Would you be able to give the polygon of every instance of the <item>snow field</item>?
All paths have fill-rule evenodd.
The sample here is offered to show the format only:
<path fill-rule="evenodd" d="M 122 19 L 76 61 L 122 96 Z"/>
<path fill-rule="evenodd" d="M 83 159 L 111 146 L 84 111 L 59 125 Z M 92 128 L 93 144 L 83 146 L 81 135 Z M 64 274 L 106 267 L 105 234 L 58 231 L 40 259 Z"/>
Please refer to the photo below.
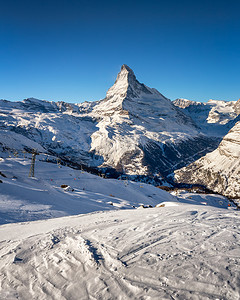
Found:
<path fill-rule="evenodd" d="M 187 205 L 137 210 L 121 210 L 104 212 L 17 224 L 9 224 L 0 226 L 1 247 L 0 252 L 0 299 L 128 299 L 227 299 L 238 300 L 240 295 L 239 270 L 240 259 L 239 254 L 240 245 L 239 232 L 240 218 L 237 212 L 211 207 Z"/>

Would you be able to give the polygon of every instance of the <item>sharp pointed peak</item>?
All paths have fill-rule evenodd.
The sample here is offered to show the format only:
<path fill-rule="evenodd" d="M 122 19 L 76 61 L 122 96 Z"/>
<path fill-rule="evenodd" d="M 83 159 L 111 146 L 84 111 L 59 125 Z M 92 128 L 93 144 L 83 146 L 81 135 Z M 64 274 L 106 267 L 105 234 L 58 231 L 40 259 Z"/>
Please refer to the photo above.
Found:
<path fill-rule="evenodd" d="M 117 81 L 123 81 L 121 80 L 126 79 L 129 83 L 129 81 L 133 82 L 133 81 L 135 82 L 136 81 L 136 77 L 133 71 L 128 65 L 124 64 L 121 67 L 121 69 L 119 73 L 118 74 L 116 82 Z"/>
<path fill-rule="evenodd" d="M 129 72 L 130 73 L 135 73 L 133 71 L 128 65 L 124 64 L 121 66 L 121 71 L 125 71 L 125 70 Z"/>
<path fill-rule="evenodd" d="M 143 95 L 149 95 L 153 94 L 158 97 L 163 97 L 157 90 L 153 89 L 150 88 L 141 83 L 137 80 L 135 75 L 133 71 L 128 65 L 124 64 L 123 64 L 120 71 L 117 76 L 117 78 L 113 86 L 108 90 L 107 94 L 107 98 L 109 98 L 115 96 L 119 96 L 123 98 L 127 96 L 130 98 L 137 98 Z"/>

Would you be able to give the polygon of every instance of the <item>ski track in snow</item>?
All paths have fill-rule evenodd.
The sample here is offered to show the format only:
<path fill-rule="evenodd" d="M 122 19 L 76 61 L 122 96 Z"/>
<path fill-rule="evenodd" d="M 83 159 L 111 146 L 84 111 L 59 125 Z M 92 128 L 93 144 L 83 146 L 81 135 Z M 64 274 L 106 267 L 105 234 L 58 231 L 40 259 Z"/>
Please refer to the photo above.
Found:
<path fill-rule="evenodd" d="M 113 211 L 27 223 L 4 225 L 0 227 L 1 245 L 0 251 L 1 259 L 1 286 L 0 299 L 6 299 L 227 299 L 238 300 L 240 295 L 239 258 L 239 232 L 240 218 L 237 212 L 219 209 L 188 205 L 183 206 L 137 210 Z"/>

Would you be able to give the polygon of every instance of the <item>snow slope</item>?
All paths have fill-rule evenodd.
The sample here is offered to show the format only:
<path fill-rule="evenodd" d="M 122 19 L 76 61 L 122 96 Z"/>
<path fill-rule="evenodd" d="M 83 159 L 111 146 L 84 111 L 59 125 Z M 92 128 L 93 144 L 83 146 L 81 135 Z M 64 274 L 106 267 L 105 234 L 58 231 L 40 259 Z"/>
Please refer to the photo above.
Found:
<path fill-rule="evenodd" d="M 124 180 L 104 179 L 100 177 L 80 170 L 76 170 L 55 164 L 37 160 L 35 166 L 35 178 L 28 178 L 31 160 L 22 158 L 6 158 L 0 160 L 0 179 L 2 183 L 0 181 L 0 224 L 15 222 L 27 221 L 87 213 L 102 210 L 123 209 L 137 207 L 141 205 L 150 205 L 154 206 L 159 203 L 165 201 L 176 201 L 176 198 L 168 193 L 149 184 L 139 183 Z M 64 184 L 71 187 L 75 191 L 67 191 L 60 187 Z M 6 177 L 1 176 L 2 173 Z"/>
<path fill-rule="evenodd" d="M 60 300 L 69 299 L 143 299 L 176 299 L 180 300 L 193 299 L 225 299 L 238 300 L 240 296 L 240 274 L 239 270 L 240 260 L 240 218 L 237 212 L 213 207 L 187 205 L 136 210 L 121 210 L 24 223 L 0 225 L 0 299 L 56 299 Z"/>
<path fill-rule="evenodd" d="M 28 178 L 30 167 L 30 158 L 13 158 L 0 159 L 0 224 L 28 221 L 88 213 L 102 210 L 123 209 L 131 209 L 136 208 L 142 205 L 147 206 L 156 206 L 158 203 L 167 205 L 171 202 L 175 205 L 181 205 L 181 203 L 187 203 L 201 205 L 207 201 L 207 205 L 219 207 L 227 208 L 228 202 L 224 197 L 212 195 L 203 195 L 198 199 L 193 200 L 185 197 L 175 197 L 164 191 L 149 184 L 139 183 L 126 180 L 105 179 L 80 170 L 76 170 L 55 164 L 37 160 L 35 166 L 35 178 Z M 60 185 L 68 185 L 72 189 L 63 189 Z"/>
<path fill-rule="evenodd" d="M 212 190 L 220 193 L 227 196 L 240 199 L 240 129 L 240 120 L 235 125 L 223 139 L 218 148 L 214 151 L 201 158 L 195 162 L 186 167 L 176 171 L 175 173 L 175 177 L 178 182 L 193 183 L 203 184 L 208 187 Z"/>

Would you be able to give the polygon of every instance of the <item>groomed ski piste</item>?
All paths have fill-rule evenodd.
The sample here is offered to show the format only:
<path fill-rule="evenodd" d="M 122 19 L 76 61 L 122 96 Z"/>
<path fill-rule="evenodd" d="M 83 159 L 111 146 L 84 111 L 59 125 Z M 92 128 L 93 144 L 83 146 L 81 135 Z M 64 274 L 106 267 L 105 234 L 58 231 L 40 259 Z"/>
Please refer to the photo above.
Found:
<path fill-rule="evenodd" d="M 217 195 L 198 194 L 180 191 L 174 195 L 148 184 L 123 180 L 107 179 L 79 170 L 47 162 L 36 160 L 34 178 L 28 178 L 31 162 L 29 158 L 4 157 L 0 161 L 0 245 L 0 299 L 162 299 L 225 299 L 238 300 L 240 296 L 240 233 L 240 216 L 235 207 L 229 207 L 227 198 Z"/>

